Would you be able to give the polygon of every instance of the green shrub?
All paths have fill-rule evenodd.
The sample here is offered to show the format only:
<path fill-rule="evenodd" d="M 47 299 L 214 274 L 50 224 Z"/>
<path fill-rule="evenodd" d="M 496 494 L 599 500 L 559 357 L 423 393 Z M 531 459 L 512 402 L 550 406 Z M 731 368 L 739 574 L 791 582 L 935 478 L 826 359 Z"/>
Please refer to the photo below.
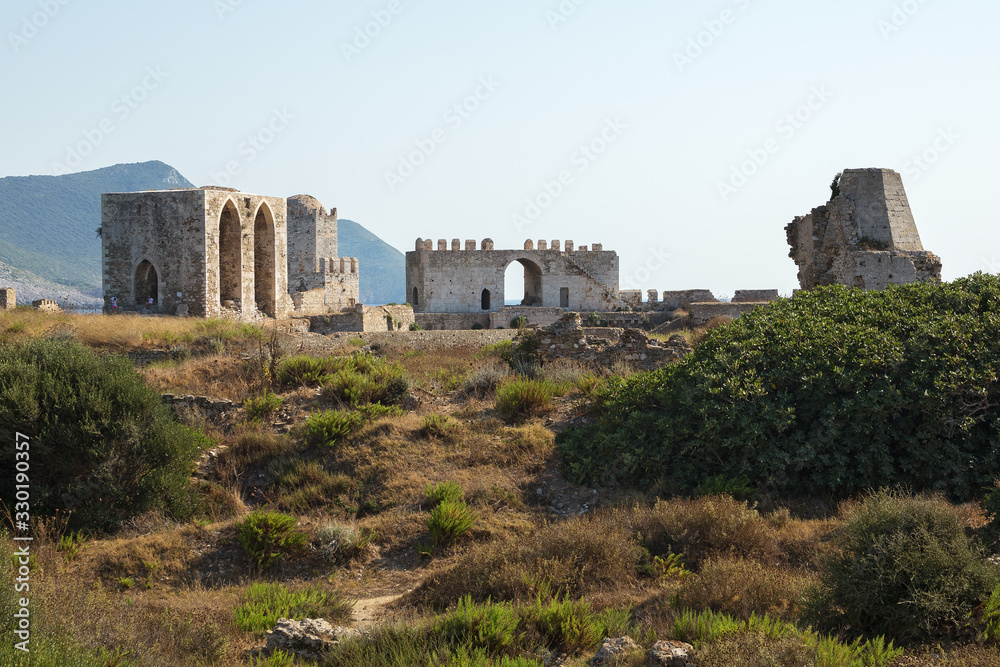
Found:
<path fill-rule="evenodd" d="M 40 516 L 58 511 L 70 513 L 69 529 L 107 530 L 138 514 L 155 509 L 179 519 L 189 518 L 197 508 L 197 497 L 188 481 L 195 459 L 209 442 L 203 435 L 175 423 L 158 392 L 147 386 L 126 357 L 98 356 L 78 343 L 34 340 L 24 344 L 0 348 L 0 440 L 10 444 L 0 449 L 0 502 L 14 508 L 15 442 L 25 441 L 17 433 L 29 436 L 31 468 L 31 506 L 33 514 Z"/>
<path fill-rule="evenodd" d="M 434 632 L 440 634 L 443 639 L 451 645 L 460 645 L 467 648 L 482 649 L 492 654 L 505 653 L 523 636 L 523 632 L 519 632 L 520 619 L 517 611 L 508 604 L 495 604 L 489 601 L 480 605 L 472 601 L 471 597 L 466 596 L 460 600 L 455 611 L 439 617 L 432 628 Z"/>
<path fill-rule="evenodd" d="M 503 383 L 496 390 L 496 409 L 504 419 L 524 419 L 545 414 L 551 410 L 552 401 L 558 391 L 558 387 L 553 382 L 549 380 L 518 377 Z"/>
<path fill-rule="evenodd" d="M 287 653 L 279 649 L 274 651 L 270 656 L 259 655 L 252 658 L 250 663 L 252 667 L 293 667 L 295 660 L 295 654 Z"/>
<path fill-rule="evenodd" d="M 278 583 L 263 583 L 258 582 L 250 585 L 243 594 L 240 604 L 234 609 L 234 618 L 238 629 L 244 632 L 262 633 L 273 629 L 280 618 L 299 620 L 307 618 L 322 618 L 335 625 L 339 622 L 349 619 L 353 604 L 347 601 L 337 592 L 328 590 L 316 585 L 293 591 Z"/>
<path fill-rule="evenodd" d="M 363 423 L 363 417 L 360 413 L 341 410 L 331 410 L 313 414 L 307 419 L 305 431 L 306 435 L 306 442 L 311 445 L 327 447 L 333 447 L 337 445 Z"/>
<path fill-rule="evenodd" d="M 474 323 L 471 328 L 471 330 L 483 330 L 484 328 L 483 324 L 478 323 Z"/>
<path fill-rule="evenodd" d="M 806 617 L 820 628 L 837 630 L 854 635 L 884 635 L 900 641 L 930 641 L 966 627 L 971 623 L 971 611 L 986 600 L 999 579 L 996 570 L 984 562 L 980 549 L 970 541 L 952 507 L 944 499 L 911 497 L 898 492 L 880 491 L 867 496 L 857 507 L 847 510 L 844 528 L 837 534 L 841 552 L 827 559 L 821 572 L 821 585 L 814 590 L 808 602 Z"/>
<path fill-rule="evenodd" d="M 421 325 L 416 322 L 414 322 L 409 325 L 409 331 L 420 331 L 423 329 Z"/>
<path fill-rule="evenodd" d="M 526 327 L 529 323 L 527 316 L 521 315 L 512 319 L 509 324 L 511 329 L 522 329 Z"/>
<path fill-rule="evenodd" d="M 713 476 L 746 477 L 768 493 L 795 494 L 806 488 L 818 494 L 844 496 L 887 485 L 946 492 L 957 501 L 974 498 L 1000 474 L 1000 451 L 995 447 L 1000 421 L 1000 335 L 1000 277 L 979 274 L 947 284 L 922 283 L 869 291 L 833 286 L 806 291 L 755 310 L 728 325 L 710 331 L 694 353 L 681 362 L 625 379 L 609 379 L 599 421 L 563 432 L 558 439 L 570 479 L 580 484 L 619 484 L 689 495 L 694 484 Z"/>
<path fill-rule="evenodd" d="M 284 402 L 283 398 L 265 390 L 263 394 L 245 399 L 243 404 L 248 416 L 252 420 L 257 420 L 271 417 L 280 409 Z"/>
<path fill-rule="evenodd" d="M 435 507 L 445 502 L 459 503 L 464 501 L 464 492 L 461 486 L 457 483 L 453 481 L 447 481 L 433 485 L 429 484 L 425 487 L 424 494 L 426 501 L 431 507 Z"/>
<path fill-rule="evenodd" d="M 285 359 L 279 364 L 278 377 L 281 383 L 288 386 L 323 386 L 333 374 L 341 370 L 349 365 L 349 358 L 341 357 L 314 357 L 302 355 Z"/>
<path fill-rule="evenodd" d="M 236 525 L 238 539 L 248 559 L 262 571 L 274 565 L 283 557 L 300 552 L 305 548 L 308 539 L 306 535 L 297 529 L 298 520 L 294 517 L 276 512 L 262 511 L 255 511 Z"/>
<path fill-rule="evenodd" d="M 470 530 L 477 517 L 464 501 L 444 501 L 432 509 L 426 523 L 433 543 L 438 546 L 449 546 Z"/>
<path fill-rule="evenodd" d="M 336 523 L 328 523 L 317 529 L 312 543 L 323 559 L 330 563 L 343 563 L 357 558 L 363 554 L 375 537 L 375 533 L 371 531 L 359 530 L 354 527 Z"/>
<path fill-rule="evenodd" d="M 402 365 L 398 363 L 376 358 L 369 354 L 357 354 L 351 358 L 350 366 L 335 373 L 324 383 L 323 395 L 328 399 L 355 406 L 371 403 L 380 403 L 386 406 L 395 405 L 402 402 L 409 394 L 410 382 Z"/>
<path fill-rule="evenodd" d="M 723 475 L 716 475 L 703 480 L 696 488 L 697 496 L 726 495 L 738 500 L 744 500 L 753 495 L 753 488 L 750 480 L 746 476 L 742 476 L 735 478 L 729 478 Z"/>
<path fill-rule="evenodd" d="M 543 604 L 540 599 L 526 611 L 527 622 L 543 637 L 544 644 L 550 648 L 572 654 L 588 651 L 597 646 L 605 635 L 605 629 L 600 616 L 593 613 L 585 601 L 560 600 L 555 599 Z"/>
<path fill-rule="evenodd" d="M 405 416 L 406 410 L 397 406 L 385 406 L 380 403 L 370 403 L 370 404 L 358 406 L 355 411 L 370 421 L 376 421 L 384 418 Z"/>
<path fill-rule="evenodd" d="M 456 426 L 447 415 L 442 415 L 432 414 L 424 416 L 419 433 L 423 436 L 429 438 L 441 438 L 447 436 Z"/>

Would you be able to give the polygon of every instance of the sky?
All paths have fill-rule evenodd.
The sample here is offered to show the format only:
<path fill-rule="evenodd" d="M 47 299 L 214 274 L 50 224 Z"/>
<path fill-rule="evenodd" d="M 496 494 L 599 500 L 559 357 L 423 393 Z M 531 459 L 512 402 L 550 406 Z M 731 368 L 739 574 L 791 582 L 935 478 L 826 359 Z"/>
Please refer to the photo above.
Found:
<path fill-rule="evenodd" d="M 851 0 L 812 2 L 785 0 L 535 0 L 391 0 L 355 1 L 175 0 L 168 2 L 54 0 L 7 0 L 0 11 L 0 76 L 5 90 L 0 129 L 0 176 L 55 174 L 161 159 L 197 185 L 217 184 L 276 197 L 309 193 L 405 252 L 417 239 L 493 239 L 497 248 L 521 248 L 526 238 L 601 245 L 620 254 L 622 288 L 669 290 L 706 288 L 725 298 L 738 289 L 776 288 L 785 295 L 799 285 L 785 238 L 784 225 L 828 201 L 832 176 L 846 168 L 883 167 L 901 172 L 924 246 L 942 257 L 946 281 L 981 270 L 1000 273 L 1000 209 L 994 200 L 1000 151 L 997 26 L 1000 3 L 979 0 Z"/>

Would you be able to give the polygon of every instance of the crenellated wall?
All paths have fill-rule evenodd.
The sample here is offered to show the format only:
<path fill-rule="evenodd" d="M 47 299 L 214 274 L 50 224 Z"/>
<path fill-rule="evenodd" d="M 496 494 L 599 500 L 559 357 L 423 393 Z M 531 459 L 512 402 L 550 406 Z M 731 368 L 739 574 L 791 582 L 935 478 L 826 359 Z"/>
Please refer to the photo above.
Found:
<path fill-rule="evenodd" d="M 490 313 L 505 306 L 505 275 L 507 267 L 514 262 L 522 263 L 525 271 L 525 295 L 524 306 L 561 308 L 571 310 L 605 310 L 617 306 L 619 262 L 617 253 L 603 250 L 602 245 L 576 247 L 572 241 L 539 241 L 537 245 L 531 240 L 526 241 L 522 250 L 495 250 L 492 239 L 485 239 L 478 245 L 472 240 L 463 242 L 459 239 L 433 241 L 417 239 L 414 250 L 406 254 L 407 298 L 418 313 Z"/>

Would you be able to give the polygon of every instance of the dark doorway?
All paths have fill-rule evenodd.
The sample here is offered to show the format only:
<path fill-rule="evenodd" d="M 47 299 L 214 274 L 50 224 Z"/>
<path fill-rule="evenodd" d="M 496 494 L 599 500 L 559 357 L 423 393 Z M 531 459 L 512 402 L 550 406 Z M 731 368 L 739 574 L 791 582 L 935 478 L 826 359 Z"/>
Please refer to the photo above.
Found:
<path fill-rule="evenodd" d="M 136 269 L 134 288 L 135 305 L 149 305 L 151 297 L 153 304 L 159 304 L 158 291 L 158 275 L 154 266 L 147 260 L 143 260 Z"/>
<path fill-rule="evenodd" d="M 491 293 L 489 289 L 483 289 L 481 297 L 481 310 L 487 311 L 491 309 Z"/>
<path fill-rule="evenodd" d="M 560 308 L 569 308 L 569 288 L 564 287 L 560 289 Z"/>
<path fill-rule="evenodd" d="M 412 293 L 411 306 L 418 306 L 419 304 L 418 291 L 417 287 L 414 287 Z"/>
<path fill-rule="evenodd" d="M 219 230 L 219 288 L 220 304 L 225 301 L 242 302 L 242 246 L 241 229 L 238 212 L 231 199 L 226 205 L 220 217 Z"/>

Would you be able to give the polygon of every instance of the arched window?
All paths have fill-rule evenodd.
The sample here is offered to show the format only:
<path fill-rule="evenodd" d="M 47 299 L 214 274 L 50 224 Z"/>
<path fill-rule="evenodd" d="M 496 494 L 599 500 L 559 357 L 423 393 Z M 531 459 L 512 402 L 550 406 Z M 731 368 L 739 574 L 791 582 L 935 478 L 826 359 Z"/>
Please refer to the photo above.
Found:
<path fill-rule="evenodd" d="M 487 289 L 483 289 L 481 297 L 481 308 L 483 311 L 487 311 L 491 310 L 491 292 Z"/>
<path fill-rule="evenodd" d="M 230 199 L 225 206 L 220 216 L 219 229 L 219 293 L 220 303 L 227 301 L 242 302 L 242 241 L 240 219 L 235 206 Z"/>
<path fill-rule="evenodd" d="M 419 301 L 418 288 L 414 287 L 412 291 L 411 304 L 413 306 L 419 306 Z"/>
<path fill-rule="evenodd" d="M 269 209 L 266 204 L 262 204 L 255 217 L 254 230 L 254 263 L 255 303 L 258 310 L 272 316 L 276 314 L 276 256 L 275 233 L 273 218 Z"/>

